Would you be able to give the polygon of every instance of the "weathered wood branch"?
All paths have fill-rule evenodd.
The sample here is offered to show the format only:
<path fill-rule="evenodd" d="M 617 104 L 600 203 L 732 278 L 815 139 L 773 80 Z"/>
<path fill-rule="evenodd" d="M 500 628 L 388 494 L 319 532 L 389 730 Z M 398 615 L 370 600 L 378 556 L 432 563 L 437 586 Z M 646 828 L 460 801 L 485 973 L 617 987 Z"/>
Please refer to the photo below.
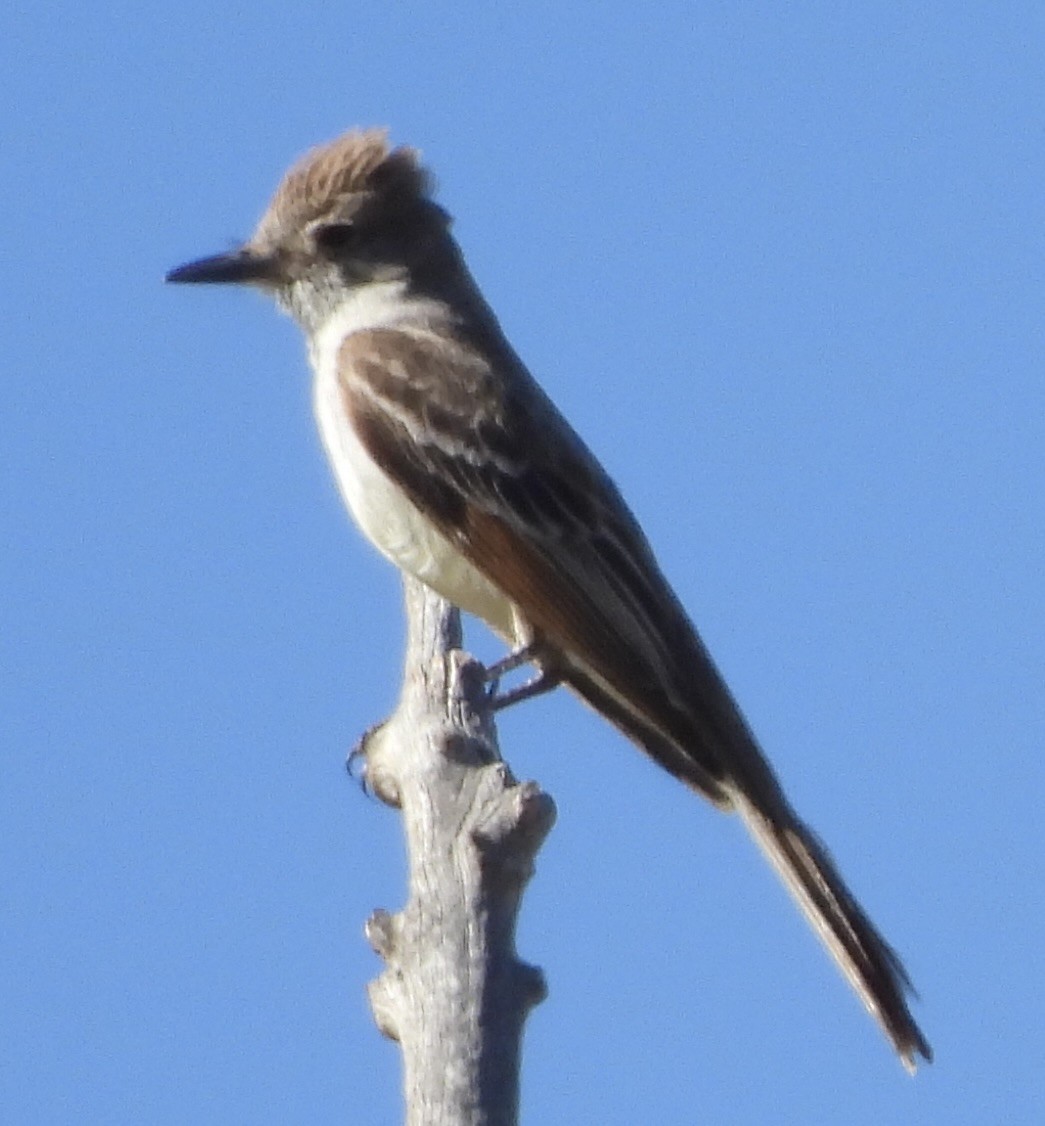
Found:
<path fill-rule="evenodd" d="M 459 612 L 409 578 L 406 582 L 408 639 L 402 695 L 393 717 L 364 740 L 367 780 L 378 797 L 401 810 L 409 856 L 409 901 L 398 915 L 377 910 L 367 922 L 366 935 L 386 966 L 369 987 L 369 1000 L 380 1031 L 401 1043 L 407 1123 L 428 1126 L 508 1126 L 517 1122 L 521 1039 L 526 1015 L 546 995 L 543 974 L 516 956 L 514 934 L 522 893 L 533 871 L 534 858 L 555 819 L 554 803 L 533 783 L 518 784 L 500 758 L 481 666 L 462 652 Z"/>

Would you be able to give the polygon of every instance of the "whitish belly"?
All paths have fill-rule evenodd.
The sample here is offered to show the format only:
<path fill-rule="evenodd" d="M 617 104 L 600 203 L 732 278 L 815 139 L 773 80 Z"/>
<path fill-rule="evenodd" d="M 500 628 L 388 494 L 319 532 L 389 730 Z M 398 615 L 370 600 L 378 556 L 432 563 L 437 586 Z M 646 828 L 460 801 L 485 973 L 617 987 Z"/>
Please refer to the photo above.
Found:
<path fill-rule="evenodd" d="M 340 388 L 333 372 L 318 371 L 314 391 L 314 405 L 321 436 L 343 499 L 363 533 L 392 562 L 464 610 L 477 615 L 508 639 L 513 635 L 511 606 L 503 594 L 478 572 L 420 512 L 372 459 L 350 426 L 342 406 Z"/>

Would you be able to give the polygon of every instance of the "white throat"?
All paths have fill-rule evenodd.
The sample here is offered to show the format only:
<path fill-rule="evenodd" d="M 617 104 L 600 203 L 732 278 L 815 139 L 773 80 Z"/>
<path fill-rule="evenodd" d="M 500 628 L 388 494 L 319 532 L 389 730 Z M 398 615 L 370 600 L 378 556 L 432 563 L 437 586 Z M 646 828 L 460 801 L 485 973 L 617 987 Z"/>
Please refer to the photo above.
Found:
<path fill-rule="evenodd" d="M 331 354 L 335 355 L 346 337 L 358 332 L 379 328 L 390 327 L 403 322 L 426 318 L 433 312 L 432 303 L 407 297 L 407 283 L 402 280 L 374 282 L 346 289 L 344 297 L 315 332 L 309 335 L 309 355 L 317 375 L 324 362 Z"/>

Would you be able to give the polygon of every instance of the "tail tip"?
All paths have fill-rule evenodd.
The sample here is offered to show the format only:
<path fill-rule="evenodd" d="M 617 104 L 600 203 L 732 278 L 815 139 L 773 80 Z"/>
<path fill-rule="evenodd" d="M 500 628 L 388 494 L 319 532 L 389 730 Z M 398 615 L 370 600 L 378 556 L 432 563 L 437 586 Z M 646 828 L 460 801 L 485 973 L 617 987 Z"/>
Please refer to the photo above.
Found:
<path fill-rule="evenodd" d="M 933 1050 L 919 1029 L 915 1027 L 909 1030 L 909 1034 L 903 1041 L 898 1043 L 897 1046 L 901 1061 L 908 1074 L 914 1076 L 918 1069 L 920 1056 L 923 1063 L 928 1064 L 933 1062 Z"/>

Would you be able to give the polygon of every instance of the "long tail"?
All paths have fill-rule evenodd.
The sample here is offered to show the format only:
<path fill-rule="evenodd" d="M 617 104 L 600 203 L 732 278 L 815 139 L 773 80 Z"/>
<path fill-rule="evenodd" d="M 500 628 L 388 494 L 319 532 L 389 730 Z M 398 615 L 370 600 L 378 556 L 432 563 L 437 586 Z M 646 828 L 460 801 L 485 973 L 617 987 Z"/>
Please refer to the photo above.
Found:
<path fill-rule="evenodd" d="M 908 1009 L 905 996 L 915 993 L 902 963 L 849 890 L 822 843 L 794 812 L 774 774 L 724 687 L 720 697 L 726 718 L 719 728 L 723 745 L 730 747 L 728 774 L 716 773 L 702 766 L 703 759 L 679 741 L 655 729 L 618 696 L 577 668 L 569 671 L 568 683 L 586 701 L 617 726 L 657 762 L 723 810 L 736 810 L 869 1013 L 876 1019 L 910 1073 L 916 1070 L 918 1056 L 932 1060 L 932 1049 Z"/>
<path fill-rule="evenodd" d="M 734 807 L 870 1014 L 876 1019 L 911 1074 L 916 1070 L 918 1055 L 931 1062 L 932 1049 L 908 1009 L 905 996 L 914 990 L 898 956 L 880 934 L 847 887 L 822 843 L 790 810 L 770 818 L 742 792 L 731 792 Z"/>

